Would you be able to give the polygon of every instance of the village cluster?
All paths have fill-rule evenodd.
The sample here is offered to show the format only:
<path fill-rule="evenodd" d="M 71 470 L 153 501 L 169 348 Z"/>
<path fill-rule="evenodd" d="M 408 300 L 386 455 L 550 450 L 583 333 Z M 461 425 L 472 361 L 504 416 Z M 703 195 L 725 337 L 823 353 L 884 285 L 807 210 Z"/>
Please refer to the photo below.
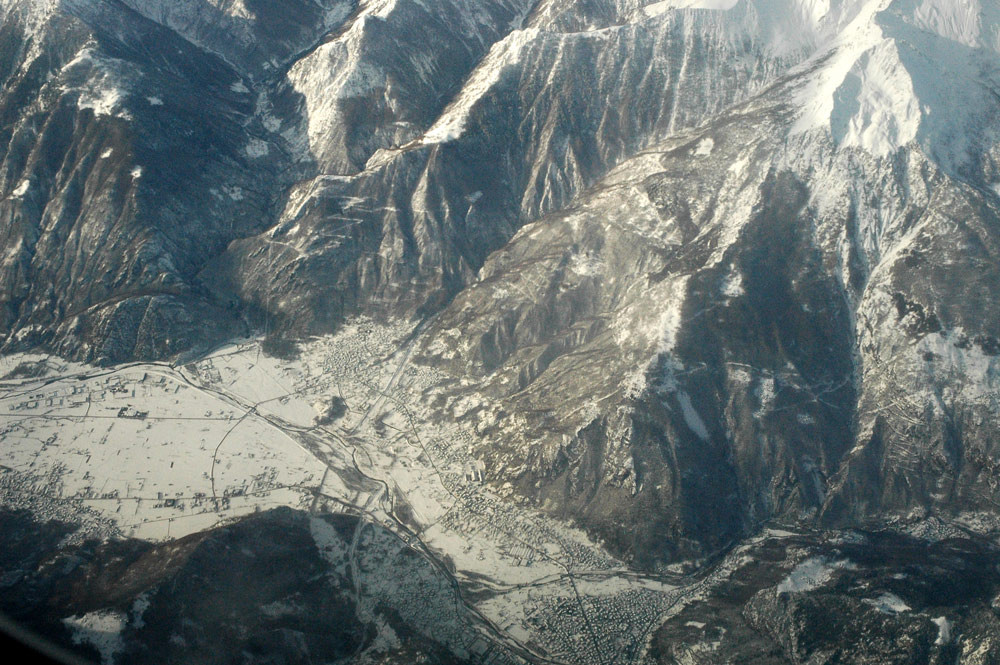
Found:
<path fill-rule="evenodd" d="M 102 534 L 162 540 L 180 537 L 254 512 L 282 505 L 318 512 L 353 512 L 394 533 L 399 547 L 408 545 L 427 557 L 443 560 L 460 587 L 475 592 L 474 608 L 502 634 L 533 652 L 566 663 L 630 662 L 658 617 L 678 599 L 674 587 L 631 577 L 624 567 L 578 530 L 501 496 L 490 484 L 491 470 L 476 454 L 477 436 L 464 426 L 434 418 L 424 397 L 441 377 L 427 367 L 408 362 L 407 327 L 358 322 L 335 335 L 301 343 L 296 357 L 270 357 L 252 340 L 222 348 L 196 363 L 185 365 L 143 364 L 120 368 L 69 367 L 26 377 L 0 365 L 0 500 L 11 506 L 33 494 L 32 511 L 42 516 L 72 510 L 103 529 Z M 486 639 L 479 645 L 464 645 L 486 657 L 507 658 Z"/>

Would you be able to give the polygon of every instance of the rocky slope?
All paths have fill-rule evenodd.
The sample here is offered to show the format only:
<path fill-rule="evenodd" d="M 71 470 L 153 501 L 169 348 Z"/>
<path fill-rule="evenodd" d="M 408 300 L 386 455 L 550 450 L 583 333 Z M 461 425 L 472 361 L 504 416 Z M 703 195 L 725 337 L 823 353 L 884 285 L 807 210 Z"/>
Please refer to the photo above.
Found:
<path fill-rule="evenodd" d="M 279 12 L 251 3 L 114 3 L 91 0 L 37 3 L 5 2 L 5 129 L 4 204 L 7 219 L 4 328 L 10 349 L 41 343 L 79 357 L 108 360 L 171 355 L 241 329 L 242 318 L 260 326 L 261 312 L 298 331 L 323 331 L 358 310 L 407 315 L 433 312 L 470 281 L 490 252 L 499 248 L 526 222 L 566 204 L 620 160 L 680 127 L 695 125 L 760 89 L 811 52 L 829 27 L 805 24 L 800 10 L 787 15 L 767 5 L 740 4 L 727 11 L 650 9 L 638 3 L 444 3 L 431 12 L 418 2 L 295 3 Z M 196 332 L 193 320 L 215 320 L 220 330 Z"/>
<path fill-rule="evenodd" d="M 2 112 L 3 160 L 0 172 L 3 230 L 2 324 L 9 348 L 42 343 L 80 357 L 112 359 L 169 355 L 236 330 L 237 315 L 212 298 L 195 278 L 201 264 L 224 250 L 231 238 L 257 230 L 274 204 L 274 188 L 284 167 L 281 158 L 253 164 L 268 148 L 257 136 L 265 131 L 253 117 L 254 104 L 237 73 L 220 58 L 204 52 L 174 32 L 145 19 L 118 3 L 14 3 L 4 3 L 2 30 L 4 46 Z"/>
<path fill-rule="evenodd" d="M 321 175 L 293 186 L 278 224 L 262 235 L 237 242 L 209 271 L 212 277 L 300 332 L 319 332 L 348 314 L 430 315 L 472 281 L 490 253 L 501 248 L 523 224 L 562 207 L 621 160 L 674 131 L 701 123 L 723 109 L 754 94 L 808 54 L 812 41 L 787 43 L 779 37 L 792 27 L 746 3 L 728 12 L 708 11 L 643 12 L 639 7 L 589 2 L 581 15 L 577 4 L 542 3 L 484 55 L 435 119 L 413 122 L 389 144 L 366 154 L 363 170 L 328 160 Z M 387 92 L 396 80 L 387 74 Z"/>
<path fill-rule="evenodd" d="M 723 547 L 772 515 L 842 524 L 898 516 L 990 511 L 996 500 L 992 414 L 997 407 L 997 313 L 989 295 L 998 288 L 995 95 L 998 89 L 991 28 L 985 26 L 973 46 L 942 47 L 959 36 L 936 34 L 900 3 L 873 3 L 830 46 L 763 93 L 624 162 L 572 205 L 528 225 L 486 261 L 477 282 L 457 296 L 425 337 L 426 362 L 451 366 L 456 382 L 436 396 L 446 417 L 461 416 L 477 426 L 497 477 L 552 510 L 581 518 L 640 559 L 671 553 L 697 554 Z M 950 118 L 949 131 L 976 128 L 951 142 L 938 125 L 941 116 Z M 942 88 L 912 102 L 914 88 Z M 945 53 L 934 67 L 918 53 Z M 890 106 L 892 95 L 913 106 Z"/>
<path fill-rule="evenodd" d="M 803 534 L 790 540 L 767 538 L 747 548 L 743 563 L 727 582 L 708 594 L 704 602 L 688 607 L 660 627 L 650 645 L 658 663 L 751 663 L 758 665 L 813 663 L 984 664 L 998 659 L 998 607 L 993 545 L 959 532 L 930 546 L 925 542 L 896 534 L 850 532 L 833 535 Z"/>
<path fill-rule="evenodd" d="M 451 578 L 386 530 L 346 515 L 311 517 L 285 508 L 257 515 L 235 524 L 156 546 L 135 540 L 103 544 L 90 540 L 71 547 L 64 543 L 75 527 L 60 522 L 36 523 L 29 514 L 7 511 L 3 514 L 2 609 L 6 615 L 93 661 L 143 663 L 223 663 L 239 661 L 266 663 L 338 662 L 393 663 L 469 663 L 491 646 L 481 621 L 458 604 Z M 523 662 L 499 645 L 492 645 L 492 663 Z"/>
<path fill-rule="evenodd" d="M 739 542 L 772 518 L 833 528 L 993 513 L 1000 497 L 996 417 L 1000 396 L 1000 138 L 1000 5 L 994 0 L 570 0 L 312 1 L 188 0 L 167 4 L 133 0 L 0 1 L 0 328 L 5 350 L 43 347 L 74 358 L 109 362 L 192 353 L 237 334 L 279 331 L 289 337 L 329 332 L 354 314 L 421 321 L 414 358 L 446 373 L 449 379 L 424 396 L 438 419 L 463 421 L 481 435 L 474 447 L 495 487 L 509 483 L 519 500 L 582 525 L 636 565 L 655 570 L 679 558 L 704 560 Z M 782 620 L 798 612 L 759 598 L 749 621 L 788 653 L 804 653 Z M 903 627 L 924 647 L 931 629 L 924 623 Z"/>

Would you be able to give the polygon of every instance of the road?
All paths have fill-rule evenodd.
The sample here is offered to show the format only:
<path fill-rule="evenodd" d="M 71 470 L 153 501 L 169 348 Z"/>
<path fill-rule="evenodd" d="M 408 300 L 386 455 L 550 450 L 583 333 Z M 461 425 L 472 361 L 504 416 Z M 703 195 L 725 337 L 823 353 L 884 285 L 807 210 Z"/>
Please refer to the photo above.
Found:
<path fill-rule="evenodd" d="M 311 509 L 318 512 L 321 501 L 334 502 L 365 520 L 382 524 L 406 545 L 418 552 L 448 580 L 462 605 L 494 642 L 527 661 L 555 665 L 574 665 L 581 660 L 559 660 L 513 637 L 482 612 L 467 594 L 473 583 L 480 592 L 484 587 L 499 595 L 524 589 L 571 588 L 581 625 L 596 655 L 596 665 L 638 661 L 648 637 L 670 613 L 674 613 L 729 573 L 724 559 L 707 571 L 692 575 L 648 575 L 622 567 L 605 570 L 577 570 L 572 560 L 533 545 L 513 528 L 504 529 L 504 538 L 534 552 L 537 560 L 547 560 L 562 572 L 541 576 L 531 582 L 506 582 L 453 573 L 440 552 L 423 540 L 424 531 L 415 529 L 397 516 L 396 495 L 406 496 L 408 488 L 399 488 L 387 473 L 382 473 L 368 449 L 364 427 L 389 406 L 406 417 L 407 438 L 415 442 L 441 487 L 461 509 L 474 513 L 477 509 L 449 487 L 432 449 L 425 443 L 425 428 L 412 409 L 397 396 L 397 389 L 408 365 L 415 344 L 412 339 L 395 353 L 396 366 L 360 419 L 348 429 L 315 425 L 305 426 L 292 423 L 264 409 L 265 405 L 278 399 L 299 397 L 311 389 L 311 385 L 260 401 L 250 401 L 228 386 L 208 383 L 189 367 L 160 363 L 133 363 L 119 367 L 94 369 L 65 376 L 29 381 L 10 388 L 7 397 L 21 397 L 38 392 L 58 382 L 84 382 L 136 370 L 170 379 L 230 406 L 238 415 L 214 446 L 210 474 L 213 500 L 219 500 L 215 484 L 215 467 L 221 450 L 240 425 L 251 419 L 265 423 L 279 435 L 289 439 L 325 466 L 318 484 L 299 488 L 312 494 Z M 611 651 L 606 629 L 590 615 L 586 602 L 588 585 L 619 579 L 638 586 L 652 582 L 676 587 L 665 592 L 666 609 L 650 619 L 629 642 Z M 362 480 L 361 493 L 369 498 L 361 506 L 324 491 L 331 473 L 341 476 L 348 470 Z M 107 416 L 34 414 L 30 417 L 87 419 Z M 195 420 L 220 420 L 215 418 L 190 417 Z M 17 412 L 6 417 L 29 417 Z"/>

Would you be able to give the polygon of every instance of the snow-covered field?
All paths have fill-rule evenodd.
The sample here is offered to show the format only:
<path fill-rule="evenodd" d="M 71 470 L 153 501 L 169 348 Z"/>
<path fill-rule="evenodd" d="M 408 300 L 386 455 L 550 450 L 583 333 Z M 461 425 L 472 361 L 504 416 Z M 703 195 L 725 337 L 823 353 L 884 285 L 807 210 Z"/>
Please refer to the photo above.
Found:
<path fill-rule="evenodd" d="M 120 369 L 75 368 L 70 374 L 4 382 L 5 394 L 0 401 L 0 432 L 3 438 L 0 465 L 21 475 L 27 488 L 56 501 L 76 501 L 112 518 L 124 535 L 154 540 L 179 537 L 213 526 L 222 520 L 278 505 L 302 505 L 322 477 L 326 467 L 282 430 L 211 389 L 188 381 L 182 372 L 163 365 L 136 365 Z"/>
<path fill-rule="evenodd" d="M 107 368 L 84 366 L 42 356 L 17 355 L 0 358 L 0 468 L 11 491 L 0 495 L 9 504 L 30 493 L 40 518 L 65 513 L 65 506 L 85 509 L 112 524 L 121 535 L 159 541 L 178 538 L 269 507 L 288 506 L 314 511 L 349 511 L 380 523 L 429 556 L 450 562 L 461 585 L 492 592 L 477 595 L 476 609 L 517 642 L 531 641 L 572 662 L 608 653 L 645 638 L 645 630 L 679 595 L 673 586 L 634 575 L 579 530 L 501 498 L 483 482 L 485 464 L 473 456 L 473 434 L 456 424 L 431 423 L 432 412 L 421 397 L 442 379 L 431 370 L 408 363 L 410 326 L 378 326 L 363 320 L 344 327 L 338 334 L 305 342 L 294 360 L 269 357 L 253 339 L 231 344 L 192 364 L 139 363 Z"/>
<path fill-rule="evenodd" d="M 0 503 L 30 508 L 42 519 L 78 514 L 111 527 L 102 532 L 158 541 L 178 538 L 270 507 L 289 506 L 313 512 L 350 512 L 396 533 L 386 548 L 409 545 L 452 572 L 470 605 L 506 639 L 565 663 L 617 662 L 642 650 L 654 629 L 746 563 L 747 549 L 765 538 L 795 538 L 794 532 L 771 528 L 733 551 L 708 577 L 695 581 L 680 574 L 644 575 L 632 571 L 577 529 L 512 500 L 485 482 L 489 469 L 475 455 L 477 434 L 443 416 L 452 406 L 429 406 L 443 378 L 429 368 L 408 362 L 414 331 L 408 325 L 382 326 L 361 319 L 330 336 L 303 342 L 295 359 L 270 358 L 255 340 L 236 341 L 191 364 L 140 363 L 108 368 L 89 367 L 35 354 L 0 358 Z M 814 556 L 800 561 L 777 586 L 777 592 L 806 592 L 826 585 L 838 570 L 854 568 L 849 561 Z M 79 639 L 97 646 L 106 657 L 117 649 L 119 617 L 99 612 L 66 620 Z M 323 521 L 313 520 L 314 536 L 326 556 L 343 564 L 345 546 Z M 902 600 L 884 595 L 866 601 L 885 613 L 908 611 Z M 696 413 L 687 422 L 697 429 Z"/>

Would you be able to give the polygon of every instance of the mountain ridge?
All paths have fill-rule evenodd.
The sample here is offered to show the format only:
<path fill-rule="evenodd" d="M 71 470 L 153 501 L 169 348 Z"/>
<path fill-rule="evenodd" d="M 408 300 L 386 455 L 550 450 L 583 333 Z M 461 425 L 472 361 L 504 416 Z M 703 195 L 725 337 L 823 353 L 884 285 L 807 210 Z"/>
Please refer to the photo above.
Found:
<path fill-rule="evenodd" d="M 839 527 L 930 515 L 955 516 L 991 508 L 999 485 L 992 465 L 1000 340 L 996 307 L 1000 176 L 998 128 L 1000 11 L 995 2 L 948 3 L 935 0 L 741 0 L 737 2 L 446 2 L 433 11 L 420 1 L 296 2 L 274 23 L 264 2 L 192 1 L 159 12 L 155 3 L 69 0 L 45 3 L 4 1 L 0 43 L 18 45 L 2 52 L 0 201 L 4 351 L 45 348 L 76 359 L 110 364 L 135 359 L 191 358 L 225 340 L 257 333 L 293 339 L 330 333 L 355 316 L 418 322 L 416 361 L 444 369 L 450 378 L 423 396 L 438 420 L 467 422 L 481 437 L 473 447 L 490 462 L 489 483 L 510 486 L 525 502 L 590 529 L 639 566 L 655 568 L 678 558 L 708 558 L 774 518 Z"/>

